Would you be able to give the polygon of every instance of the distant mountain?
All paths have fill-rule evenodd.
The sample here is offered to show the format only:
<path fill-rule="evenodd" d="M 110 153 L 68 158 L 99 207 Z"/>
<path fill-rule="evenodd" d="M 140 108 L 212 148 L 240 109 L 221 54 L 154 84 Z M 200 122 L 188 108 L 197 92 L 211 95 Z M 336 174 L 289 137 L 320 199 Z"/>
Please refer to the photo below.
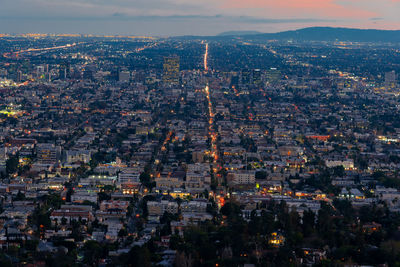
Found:
<path fill-rule="evenodd" d="M 341 28 L 325 27 L 311 27 L 292 31 L 288 31 L 276 33 L 267 33 L 242 36 L 236 36 L 251 40 L 283 40 L 306 41 L 340 41 L 363 42 L 381 42 L 400 43 L 400 30 L 386 30 L 364 29 Z"/>
<path fill-rule="evenodd" d="M 262 32 L 254 31 L 226 31 L 228 32 L 224 32 L 217 35 L 218 36 L 239 36 L 256 35 L 263 34 Z"/>
<path fill-rule="evenodd" d="M 243 40 L 257 40 L 255 41 L 280 40 L 307 41 L 326 41 L 330 42 L 339 41 L 362 42 L 385 43 L 400 43 L 400 30 L 387 30 L 365 29 L 344 28 L 324 27 L 310 27 L 297 30 L 274 33 L 263 33 L 248 31 L 234 31 L 226 32 L 213 36 L 186 36 L 172 37 L 175 39 L 196 40 L 230 40 L 239 38 Z"/>

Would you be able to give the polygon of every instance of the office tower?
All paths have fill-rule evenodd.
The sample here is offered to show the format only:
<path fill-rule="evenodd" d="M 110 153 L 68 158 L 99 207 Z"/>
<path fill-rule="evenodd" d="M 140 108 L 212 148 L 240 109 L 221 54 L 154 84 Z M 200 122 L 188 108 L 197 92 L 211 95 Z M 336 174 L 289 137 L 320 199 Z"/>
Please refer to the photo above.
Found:
<path fill-rule="evenodd" d="M 130 80 L 130 72 L 128 71 L 123 71 L 119 72 L 119 81 L 122 82 L 129 82 Z"/>
<path fill-rule="evenodd" d="M 270 69 L 266 71 L 266 80 L 271 83 L 279 81 L 281 78 L 281 73 L 278 69 L 274 68 L 270 68 Z"/>
<path fill-rule="evenodd" d="M 2 173 L 6 173 L 6 162 L 8 158 L 7 155 L 7 149 L 6 147 L 2 147 L 1 149 L 0 147 L 0 174 Z"/>
<path fill-rule="evenodd" d="M 178 56 L 174 56 L 170 57 L 166 57 L 164 58 L 163 71 L 163 82 L 166 84 L 171 84 L 178 85 L 179 83 L 179 76 L 180 60 Z"/>
<path fill-rule="evenodd" d="M 46 143 L 41 143 L 43 144 L 38 144 L 36 148 L 37 155 L 37 159 L 39 164 L 48 165 L 52 165 L 56 164 L 59 157 L 61 153 L 61 150 L 59 146 L 55 146 L 54 144 Z"/>
<path fill-rule="evenodd" d="M 386 89 L 393 89 L 397 87 L 397 76 L 394 70 L 393 71 L 385 73 L 385 85 Z"/>
<path fill-rule="evenodd" d="M 23 75 L 22 71 L 18 70 L 17 72 L 17 76 L 16 79 L 18 83 L 22 82 L 23 76 Z"/>
<path fill-rule="evenodd" d="M 62 62 L 59 67 L 59 79 L 65 79 L 70 78 L 71 71 L 70 70 L 70 64 L 67 62 Z"/>
<path fill-rule="evenodd" d="M 0 77 L 2 78 L 6 78 L 8 75 L 8 71 L 5 69 L 0 69 Z"/>
<path fill-rule="evenodd" d="M 22 82 L 23 76 L 22 71 L 18 70 L 17 73 L 17 83 L 18 83 Z"/>
<path fill-rule="evenodd" d="M 259 69 L 254 69 L 252 75 L 253 80 L 253 84 L 256 86 L 261 86 L 262 84 L 261 70 Z"/>
<path fill-rule="evenodd" d="M 45 73 L 45 66 L 41 65 L 40 65 L 36 67 L 36 76 L 39 77 Z"/>
<path fill-rule="evenodd" d="M 251 80 L 251 74 L 250 70 L 246 69 L 243 69 L 241 72 L 241 84 L 250 84 Z"/>
<path fill-rule="evenodd" d="M 230 85 L 231 89 L 233 87 L 238 88 L 239 84 L 239 76 L 232 76 L 231 79 Z"/>

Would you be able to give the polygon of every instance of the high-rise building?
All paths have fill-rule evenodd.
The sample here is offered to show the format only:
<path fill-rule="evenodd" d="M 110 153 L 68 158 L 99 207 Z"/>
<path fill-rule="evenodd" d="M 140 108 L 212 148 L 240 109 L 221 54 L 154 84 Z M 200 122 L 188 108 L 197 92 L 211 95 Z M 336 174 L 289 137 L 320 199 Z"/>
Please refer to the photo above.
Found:
<path fill-rule="evenodd" d="M 42 76 L 45 72 L 45 66 L 43 65 L 38 65 L 40 66 L 36 66 L 36 77 L 40 78 L 38 77 Z"/>
<path fill-rule="evenodd" d="M 7 148 L 5 147 L 1 148 L 0 149 L 0 174 L 2 173 L 6 173 L 6 162 L 8 158 L 7 155 Z"/>
<path fill-rule="evenodd" d="M 70 70 L 70 64 L 67 62 L 63 62 L 60 64 L 59 71 L 59 79 L 65 79 L 70 78 L 71 71 Z"/>
<path fill-rule="evenodd" d="M 252 74 L 253 80 L 253 84 L 256 86 L 261 86 L 262 84 L 262 79 L 261 70 L 259 69 L 254 69 Z"/>
<path fill-rule="evenodd" d="M 129 71 L 122 71 L 120 72 L 119 73 L 119 81 L 122 82 L 129 82 L 130 80 L 130 76 L 131 76 Z"/>
<path fill-rule="evenodd" d="M 241 72 L 241 84 L 245 85 L 246 84 L 250 84 L 251 80 L 251 74 L 250 70 L 246 69 L 243 69 Z"/>
<path fill-rule="evenodd" d="M 395 71 L 394 70 L 390 72 L 387 72 L 385 75 L 385 85 L 386 89 L 393 89 L 397 87 L 397 76 Z"/>
<path fill-rule="evenodd" d="M 61 151 L 60 147 L 53 144 L 47 143 L 41 143 L 43 144 L 38 144 L 36 148 L 37 156 L 38 163 L 44 165 L 52 165 L 56 164 L 59 158 Z"/>
<path fill-rule="evenodd" d="M 23 74 L 21 70 L 18 70 L 17 73 L 16 81 L 19 83 L 22 82 L 23 76 Z"/>
<path fill-rule="evenodd" d="M 6 69 L 0 69 L 0 77 L 2 78 L 6 78 L 8 75 L 8 73 Z"/>
<path fill-rule="evenodd" d="M 233 87 L 238 88 L 239 86 L 239 76 L 232 76 L 231 78 L 230 87 Z"/>
<path fill-rule="evenodd" d="M 281 78 L 281 73 L 278 69 L 274 68 L 269 68 L 271 69 L 267 70 L 265 75 L 266 81 L 271 83 L 279 81 Z"/>
<path fill-rule="evenodd" d="M 172 84 L 176 85 L 179 84 L 179 76 L 180 64 L 180 60 L 178 56 L 172 56 L 170 57 L 166 57 L 164 58 L 163 71 L 163 82 L 166 84 Z"/>

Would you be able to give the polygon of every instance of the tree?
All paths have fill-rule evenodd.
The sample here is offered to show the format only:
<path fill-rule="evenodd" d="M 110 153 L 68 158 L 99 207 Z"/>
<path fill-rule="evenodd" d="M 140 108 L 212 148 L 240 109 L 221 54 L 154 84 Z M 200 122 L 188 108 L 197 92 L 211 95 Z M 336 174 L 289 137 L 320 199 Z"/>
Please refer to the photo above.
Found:
<path fill-rule="evenodd" d="M 141 183 L 143 184 L 148 183 L 150 182 L 151 178 L 151 176 L 146 172 L 142 172 L 144 173 L 141 173 L 139 178 Z"/>
<path fill-rule="evenodd" d="M 25 200 L 26 196 L 25 198 L 25 194 L 20 191 L 19 190 L 14 200 L 17 201 Z"/>
<path fill-rule="evenodd" d="M 53 193 L 46 196 L 46 204 L 50 207 L 56 209 L 60 208 L 63 203 L 64 205 L 64 202 L 59 194 Z"/>
<path fill-rule="evenodd" d="M 135 246 L 128 252 L 127 256 L 126 254 L 121 256 L 120 259 L 124 264 L 125 266 L 136 267 L 150 267 L 151 265 L 151 254 L 148 248 L 144 246 L 143 247 Z"/>
<path fill-rule="evenodd" d="M 142 174 L 141 172 L 139 179 L 140 177 L 140 182 L 147 188 L 150 190 L 154 187 L 154 185 L 151 180 L 151 177 L 148 172 L 143 172 Z"/>
<path fill-rule="evenodd" d="M 303 233 L 305 237 L 309 236 L 313 232 L 315 224 L 315 213 L 310 210 L 305 210 L 303 214 L 302 223 L 302 225 Z"/>
<path fill-rule="evenodd" d="M 18 156 L 14 155 L 16 156 L 11 156 L 6 162 L 6 170 L 7 174 L 10 174 L 16 172 L 18 169 L 19 160 Z"/>
<path fill-rule="evenodd" d="M 343 177 L 345 174 L 345 170 L 343 166 L 337 166 L 333 168 L 333 172 L 334 176 L 339 177 Z"/>
<path fill-rule="evenodd" d="M 354 210 L 350 201 L 346 199 L 345 200 L 335 199 L 334 198 L 333 204 L 336 208 L 346 219 L 350 219 L 354 217 Z"/>
<path fill-rule="evenodd" d="M 119 232 L 118 233 L 118 237 L 123 238 L 121 237 L 126 237 L 128 234 L 128 230 L 127 232 L 126 228 L 121 228 Z"/>
<path fill-rule="evenodd" d="M 220 210 L 221 214 L 226 216 L 230 219 L 236 218 L 240 217 L 241 211 L 240 206 L 237 204 L 231 201 L 230 201 L 226 203 L 225 204 Z"/>
<path fill-rule="evenodd" d="M 103 201 L 104 200 L 110 200 L 111 198 L 112 197 L 108 194 L 104 192 L 99 192 L 98 195 L 99 202 Z"/>
<path fill-rule="evenodd" d="M 96 241 L 90 240 L 86 242 L 83 247 L 84 255 L 84 262 L 89 265 L 92 266 L 97 266 L 99 260 L 103 254 L 103 250 L 102 246 Z"/>
<path fill-rule="evenodd" d="M 258 179 L 266 179 L 267 177 L 267 173 L 264 171 L 257 171 L 255 174 L 255 178 Z"/>
<path fill-rule="evenodd" d="M 0 253 L 0 266 L 9 267 L 10 267 L 14 266 L 12 262 L 10 257 L 7 255 L 6 257 L 6 254 L 2 253 Z"/>
<path fill-rule="evenodd" d="M 43 229 L 41 228 L 47 229 L 51 227 L 50 213 L 45 206 L 41 206 L 43 207 L 37 207 L 32 214 L 28 219 L 30 224 L 36 226 L 37 229 Z"/>

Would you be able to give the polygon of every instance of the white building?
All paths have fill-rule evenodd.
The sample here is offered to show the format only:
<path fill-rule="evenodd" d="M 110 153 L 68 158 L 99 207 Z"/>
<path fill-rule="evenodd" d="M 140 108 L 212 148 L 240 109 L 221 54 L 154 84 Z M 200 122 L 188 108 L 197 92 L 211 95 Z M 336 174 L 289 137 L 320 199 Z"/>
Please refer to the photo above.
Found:
<path fill-rule="evenodd" d="M 327 160 L 325 161 L 325 165 L 329 168 L 331 168 L 341 166 L 346 170 L 350 170 L 354 169 L 354 161 L 351 159 L 348 159 L 344 160 Z"/>
<path fill-rule="evenodd" d="M 166 201 L 168 200 L 163 200 L 159 202 L 157 201 L 148 201 L 147 204 L 148 212 L 150 216 L 155 216 L 153 215 L 159 216 L 163 215 L 165 211 L 166 212 L 173 213 L 173 214 L 178 213 L 178 205 L 176 202 Z"/>
<path fill-rule="evenodd" d="M 82 162 L 86 164 L 90 162 L 91 158 L 91 152 L 88 150 L 69 150 L 65 152 L 66 156 L 66 162 L 69 163 Z"/>
<path fill-rule="evenodd" d="M 232 185 L 248 185 L 255 184 L 255 172 L 253 171 L 248 171 L 242 170 L 240 171 L 232 172 L 228 173 L 227 178 L 229 184 Z"/>

